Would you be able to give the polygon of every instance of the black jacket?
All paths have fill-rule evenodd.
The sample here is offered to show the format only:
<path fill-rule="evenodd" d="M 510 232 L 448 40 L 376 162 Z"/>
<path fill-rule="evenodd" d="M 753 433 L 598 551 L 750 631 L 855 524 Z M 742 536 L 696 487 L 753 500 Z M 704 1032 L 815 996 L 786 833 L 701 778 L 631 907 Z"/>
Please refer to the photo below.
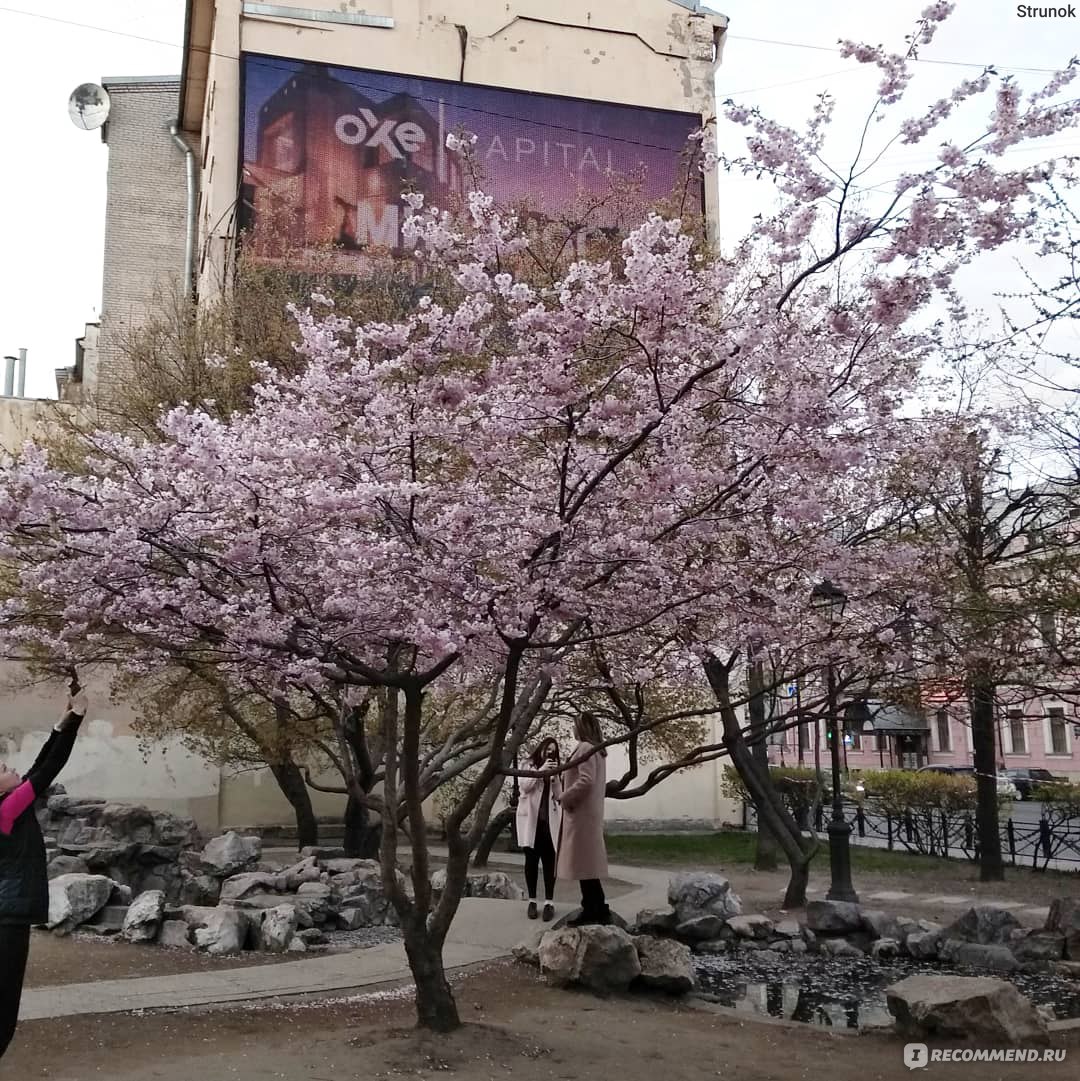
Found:
<path fill-rule="evenodd" d="M 6 835 L 0 830 L 0 925 L 45 923 L 48 918 L 48 882 L 45 843 L 32 805 L 16 818 L 11 834 Z M 30 783 L 37 798 L 44 794 L 67 763 L 77 735 L 81 719 L 69 714 L 61 731 L 53 731 L 23 781 Z"/>

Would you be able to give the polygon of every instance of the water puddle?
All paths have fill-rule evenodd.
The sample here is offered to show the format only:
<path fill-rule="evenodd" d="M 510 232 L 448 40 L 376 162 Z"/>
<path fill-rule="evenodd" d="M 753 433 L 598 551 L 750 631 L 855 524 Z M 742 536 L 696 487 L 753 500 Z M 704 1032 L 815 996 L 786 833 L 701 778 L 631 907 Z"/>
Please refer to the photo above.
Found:
<path fill-rule="evenodd" d="M 747 950 L 725 955 L 694 957 L 700 988 L 724 1005 L 747 1012 L 827 1027 L 855 1029 L 890 1027 L 892 1020 L 886 1005 L 885 988 L 917 972 L 969 975 L 987 975 L 960 969 L 902 960 L 885 963 L 864 960 L 813 956 L 781 955 L 774 959 Z M 1011 974 L 1007 977 L 1036 1005 L 1050 1005 L 1059 1019 L 1080 1017 L 1080 983 L 1043 973 L 1037 974 Z"/>

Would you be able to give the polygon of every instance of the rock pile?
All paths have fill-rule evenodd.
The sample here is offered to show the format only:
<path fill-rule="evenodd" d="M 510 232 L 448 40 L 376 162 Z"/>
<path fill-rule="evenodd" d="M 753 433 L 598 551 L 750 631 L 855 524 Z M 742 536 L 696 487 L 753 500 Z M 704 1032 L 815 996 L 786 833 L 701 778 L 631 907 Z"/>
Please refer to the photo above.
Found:
<path fill-rule="evenodd" d="M 224 954 L 250 949 L 269 952 L 300 951 L 326 942 L 325 930 L 394 925 L 397 917 L 384 892 L 379 867 L 374 861 L 342 858 L 339 850 L 304 849 L 300 862 L 282 871 L 262 867 L 260 839 L 226 832 L 201 850 L 183 852 L 179 898 L 162 889 L 145 890 L 133 897 L 131 889 L 107 876 L 76 872 L 58 875 L 51 880 L 49 928 L 62 935 L 79 928 L 103 934 L 118 934 L 126 940 Z"/>
<path fill-rule="evenodd" d="M 517 961 L 539 967 L 549 981 L 559 986 L 580 985 L 602 993 L 632 989 L 646 989 L 681 995 L 696 987 L 690 942 L 697 948 L 723 934 L 733 920 L 748 928 L 773 930 L 771 922 L 760 917 L 741 917 L 741 902 L 726 878 L 717 874 L 696 873 L 676 876 L 669 885 L 669 910 L 643 910 L 629 929 L 619 920 L 612 926 L 556 927 L 540 934 L 534 941 L 520 944 L 513 952 Z"/>
<path fill-rule="evenodd" d="M 160 889 L 171 903 L 180 900 L 187 876 L 183 859 L 187 853 L 198 850 L 201 840 L 197 827 L 191 819 L 135 805 L 108 802 L 103 799 L 81 799 L 62 794 L 50 795 L 38 815 L 47 841 L 50 879 L 73 874 L 103 877 L 128 887 L 134 894 Z"/>
<path fill-rule="evenodd" d="M 1080 954 L 1080 902 L 1065 899 L 1054 903 L 1044 929 L 1024 929 L 1008 910 L 988 905 L 973 906 L 948 926 L 929 921 L 894 917 L 850 903 L 821 900 L 808 903 L 804 923 L 786 919 L 775 923 L 764 916 L 734 914 L 723 918 L 716 912 L 687 910 L 686 904 L 699 894 L 676 878 L 671 884 L 669 909 L 641 911 L 631 931 L 636 934 L 672 938 L 690 946 L 695 953 L 716 954 L 738 949 L 771 951 L 775 954 L 796 953 L 822 953 L 838 957 L 865 957 L 884 962 L 905 956 L 924 961 L 943 961 L 955 966 L 997 973 L 1052 971 L 1059 975 L 1080 977 L 1080 969 L 1072 959 Z M 724 894 L 718 882 L 713 887 L 727 900 L 715 902 L 716 909 L 726 905 L 738 912 L 738 897 Z"/>
<path fill-rule="evenodd" d="M 695 987 L 692 955 L 754 950 L 781 963 L 785 954 L 818 954 L 887 963 L 904 956 L 991 972 L 1044 971 L 1080 979 L 1080 966 L 1073 960 L 1080 936 L 1080 903 L 1069 900 L 1055 902 L 1045 928 L 1033 931 L 1022 927 L 1009 911 L 993 906 L 973 906 L 948 926 L 892 916 L 848 903 L 817 900 L 808 904 L 804 922 L 788 919 L 774 921 L 763 915 L 742 914 L 742 905 L 727 879 L 715 874 L 692 874 L 670 880 L 667 909 L 640 911 L 631 927 L 554 928 L 514 949 L 516 959 L 538 967 L 556 985 L 577 984 L 601 992 L 647 987 L 682 994 Z M 950 1031 L 946 1017 L 964 1016 L 969 997 L 971 1018 L 986 1016 L 986 1032 L 1006 1016 L 1030 1039 L 1034 1009 L 1011 985 L 982 977 L 918 976 L 890 990 L 890 1006 L 913 1030 L 920 1024 L 925 1032 Z M 969 1028 L 980 1031 L 981 1021 L 973 1020 Z"/>
<path fill-rule="evenodd" d="M 78 928 L 127 940 L 225 954 L 248 950 L 272 952 L 301 951 L 328 943 L 326 932 L 397 926 L 397 916 L 385 892 L 378 862 L 345 857 L 341 849 L 305 848 L 298 863 L 284 869 L 263 864 L 260 838 L 227 832 L 200 848 L 191 843 L 196 835 L 177 825 L 181 820 L 134 808 L 138 814 L 123 814 L 100 801 L 84 803 L 58 804 L 71 824 L 60 832 L 69 839 L 76 835 L 97 845 L 93 861 L 83 859 L 69 871 L 74 841 L 59 851 L 51 864 L 49 928 L 62 935 Z M 525 895 L 507 874 L 495 872 L 469 875 L 463 896 L 519 900 Z M 139 863 L 151 839 L 180 838 L 167 873 L 156 865 Z M 87 831 L 118 830 L 120 823 L 142 823 L 124 844 L 105 845 L 104 833 L 91 835 Z M 445 871 L 433 873 L 432 888 L 437 895 L 445 888 Z M 90 866 L 103 866 L 121 875 L 91 873 Z M 406 891 L 410 886 L 399 872 L 399 882 Z"/>

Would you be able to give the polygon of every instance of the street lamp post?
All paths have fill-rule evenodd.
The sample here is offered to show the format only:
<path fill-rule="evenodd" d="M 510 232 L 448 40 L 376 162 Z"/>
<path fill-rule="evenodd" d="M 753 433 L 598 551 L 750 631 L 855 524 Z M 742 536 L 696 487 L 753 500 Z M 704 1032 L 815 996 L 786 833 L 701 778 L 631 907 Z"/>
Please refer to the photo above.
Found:
<path fill-rule="evenodd" d="M 844 817 L 841 778 L 840 733 L 836 667 L 831 655 L 827 665 L 827 738 L 830 745 L 832 784 L 832 813 L 828 828 L 830 857 L 831 883 L 827 896 L 829 900 L 857 903 L 859 898 L 852 885 L 850 847 L 851 827 Z M 812 606 L 828 611 L 832 625 L 836 624 L 843 612 L 847 599 L 842 590 L 827 580 L 814 587 L 811 596 Z"/>

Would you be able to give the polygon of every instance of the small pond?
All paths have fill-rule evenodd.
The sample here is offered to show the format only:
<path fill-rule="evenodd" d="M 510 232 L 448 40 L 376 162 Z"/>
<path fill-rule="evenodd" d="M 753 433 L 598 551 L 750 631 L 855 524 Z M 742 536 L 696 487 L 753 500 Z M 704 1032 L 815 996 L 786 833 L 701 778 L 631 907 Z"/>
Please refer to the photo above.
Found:
<path fill-rule="evenodd" d="M 714 996 L 721 1004 L 749 1012 L 823 1026 L 859 1029 L 891 1026 L 892 1020 L 886 1005 L 885 988 L 919 971 L 968 975 L 987 975 L 941 965 L 930 965 L 902 959 L 886 963 L 865 960 L 807 955 L 766 955 L 760 952 L 742 950 L 728 954 L 694 957 L 701 991 Z M 1080 1017 L 1080 983 L 1047 974 L 1016 974 L 1006 976 L 1036 1005 L 1050 1005 L 1059 1019 Z"/>

